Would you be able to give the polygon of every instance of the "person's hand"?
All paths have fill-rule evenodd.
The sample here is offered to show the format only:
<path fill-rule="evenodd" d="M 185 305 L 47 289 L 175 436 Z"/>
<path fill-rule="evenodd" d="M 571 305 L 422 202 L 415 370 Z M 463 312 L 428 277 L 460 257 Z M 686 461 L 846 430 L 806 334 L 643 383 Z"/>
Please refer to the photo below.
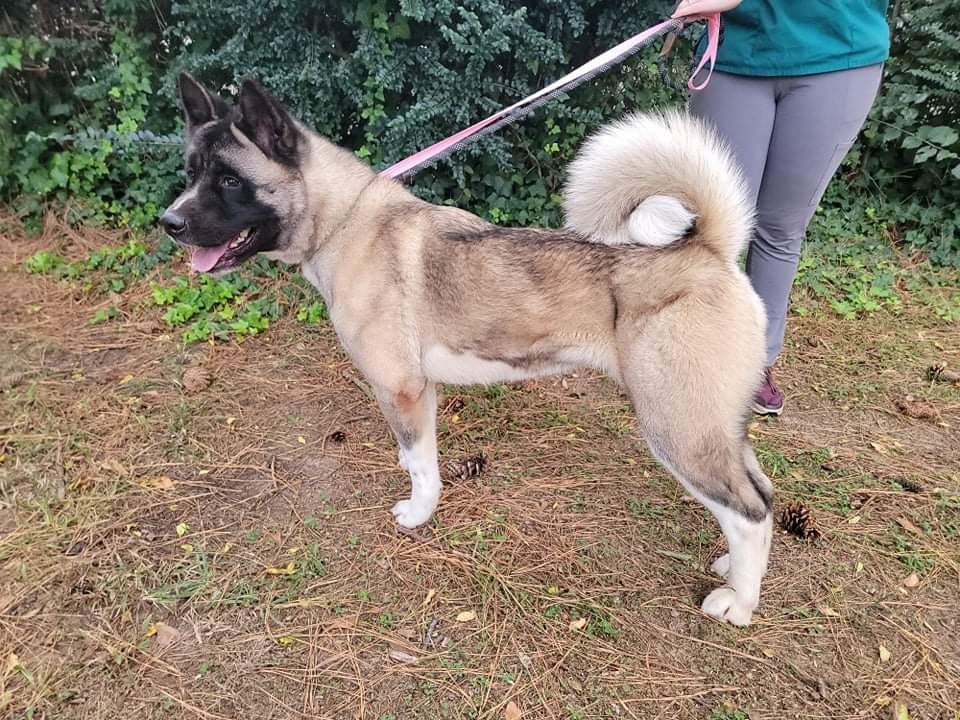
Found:
<path fill-rule="evenodd" d="M 740 4 L 741 0 L 682 0 L 671 17 L 676 18 L 683 17 L 693 19 L 729 10 Z"/>

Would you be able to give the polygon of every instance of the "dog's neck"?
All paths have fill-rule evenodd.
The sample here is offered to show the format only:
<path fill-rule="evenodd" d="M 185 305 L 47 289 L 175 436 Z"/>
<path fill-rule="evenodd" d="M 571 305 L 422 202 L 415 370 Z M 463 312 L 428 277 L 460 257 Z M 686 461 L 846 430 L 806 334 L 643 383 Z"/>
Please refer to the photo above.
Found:
<path fill-rule="evenodd" d="M 303 181 L 307 188 L 306 203 L 290 246 L 276 259 L 292 264 L 299 264 L 304 275 L 321 293 L 330 306 L 333 300 L 330 279 L 345 245 L 353 240 L 349 232 L 344 232 L 356 214 L 363 212 L 364 193 L 376 185 L 379 197 L 386 193 L 409 194 L 399 183 L 378 176 L 375 171 L 349 151 L 338 146 L 307 128 L 300 126 L 307 145 L 304 157 L 308 159 L 301 170 Z"/>
<path fill-rule="evenodd" d="M 374 171 L 348 151 L 312 132 L 306 131 L 306 137 L 310 147 L 304 156 L 309 159 L 302 170 L 304 182 L 309 189 L 307 193 L 308 205 L 305 209 L 304 218 L 309 227 L 305 227 L 308 237 L 304 238 L 307 252 L 305 260 L 312 256 L 324 246 L 340 240 L 341 230 L 357 207 L 363 193 L 377 177 Z"/>

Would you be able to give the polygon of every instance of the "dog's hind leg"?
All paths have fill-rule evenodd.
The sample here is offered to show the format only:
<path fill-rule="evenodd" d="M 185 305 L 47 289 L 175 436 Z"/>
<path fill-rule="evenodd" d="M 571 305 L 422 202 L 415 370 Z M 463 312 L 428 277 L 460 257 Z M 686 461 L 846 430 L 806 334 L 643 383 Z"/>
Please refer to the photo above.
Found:
<path fill-rule="evenodd" d="M 730 449 L 717 454 L 708 450 L 709 460 L 702 455 L 702 449 L 680 448 L 650 432 L 648 424 L 643 422 L 653 454 L 679 479 L 683 486 L 715 516 L 727 541 L 729 552 L 714 562 L 711 569 L 725 578 L 726 584 L 710 593 L 703 602 L 701 609 L 710 616 L 739 625 L 748 625 L 759 600 L 761 581 L 766 572 L 772 532 L 772 488 L 766 476 L 747 467 L 746 462 L 735 459 L 737 443 L 721 440 Z M 716 436 L 703 438 L 707 444 L 721 439 Z M 752 453 L 748 445 L 742 444 L 743 451 Z"/>
<path fill-rule="evenodd" d="M 748 625 L 759 601 L 760 585 L 766 570 L 772 531 L 773 488 L 757 462 L 744 432 L 751 399 L 760 378 L 763 362 L 763 321 L 744 294 L 738 297 L 737 285 L 720 300 L 692 297 L 680 301 L 639 325 L 621 327 L 618 334 L 622 376 L 634 403 L 643 433 L 653 454 L 717 519 L 728 542 L 729 554 L 714 562 L 713 570 L 726 578 L 726 585 L 711 592 L 701 606 L 708 615 L 739 625 Z"/>
<path fill-rule="evenodd" d="M 383 412 L 400 445 L 400 463 L 409 473 L 411 480 L 411 498 L 397 502 L 391 511 L 399 525 L 408 528 L 414 528 L 427 522 L 435 510 L 442 488 L 437 455 L 436 432 L 436 392 L 434 383 L 419 381 L 404 384 L 398 387 L 377 388 L 376 393 Z"/>

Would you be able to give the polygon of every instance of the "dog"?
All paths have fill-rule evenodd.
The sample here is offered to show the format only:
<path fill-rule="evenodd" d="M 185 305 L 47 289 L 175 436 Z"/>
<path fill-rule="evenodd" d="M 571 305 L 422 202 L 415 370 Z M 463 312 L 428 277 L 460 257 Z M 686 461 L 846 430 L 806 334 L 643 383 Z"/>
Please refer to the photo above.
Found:
<path fill-rule="evenodd" d="M 705 614 L 742 626 L 750 623 L 767 565 L 772 529 L 773 487 L 759 465 L 744 429 L 763 370 L 765 317 L 762 304 L 736 263 L 752 229 L 752 214 L 741 176 L 729 152 L 708 127 L 683 112 L 633 116 L 605 127 L 588 139 L 570 168 L 564 202 L 565 230 L 498 227 L 464 210 L 429 204 L 302 124 L 256 80 L 244 81 L 232 106 L 184 73 L 178 83 L 186 122 L 186 189 L 159 219 L 167 234 L 191 251 L 191 268 L 204 273 L 226 273 L 257 254 L 296 266 L 321 293 L 342 346 L 370 384 L 399 445 L 399 463 L 411 476 L 412 494 L 392 507 L 397 524 L 410 529 L 429 521 L 442 494 L 436 442 L 436 383 L 487 384 L 565 373 L 586 365 L 601 370 L 627 388 L 651 453 L 718 519 L 730 551 L 711 566 L 726 581 L 701 603 Z"/>

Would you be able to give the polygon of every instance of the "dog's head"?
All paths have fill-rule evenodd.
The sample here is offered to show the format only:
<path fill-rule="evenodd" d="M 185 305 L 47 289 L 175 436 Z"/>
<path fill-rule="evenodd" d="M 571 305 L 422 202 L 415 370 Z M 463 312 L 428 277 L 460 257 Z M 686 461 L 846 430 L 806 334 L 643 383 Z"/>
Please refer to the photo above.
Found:
<path fill-rule="evenodd" d="M 163 213 L 159 222 L 173 239 L 191 250 L 191 266 L 198 272 L 225 272 L 237 267 L 250 257 L 262 252 L 282 253 L 292 241 L 297 221 L 305 205 L 305 187 L 299 168 L 299 158 L 306 140 L 303 131 L 279 102 L 256 81 L 248 80 L 243 83 L 236 103 L 232 108 L 186 73 L 179 78 L 179 89 L 186 120 L 186 190 Z"/>

